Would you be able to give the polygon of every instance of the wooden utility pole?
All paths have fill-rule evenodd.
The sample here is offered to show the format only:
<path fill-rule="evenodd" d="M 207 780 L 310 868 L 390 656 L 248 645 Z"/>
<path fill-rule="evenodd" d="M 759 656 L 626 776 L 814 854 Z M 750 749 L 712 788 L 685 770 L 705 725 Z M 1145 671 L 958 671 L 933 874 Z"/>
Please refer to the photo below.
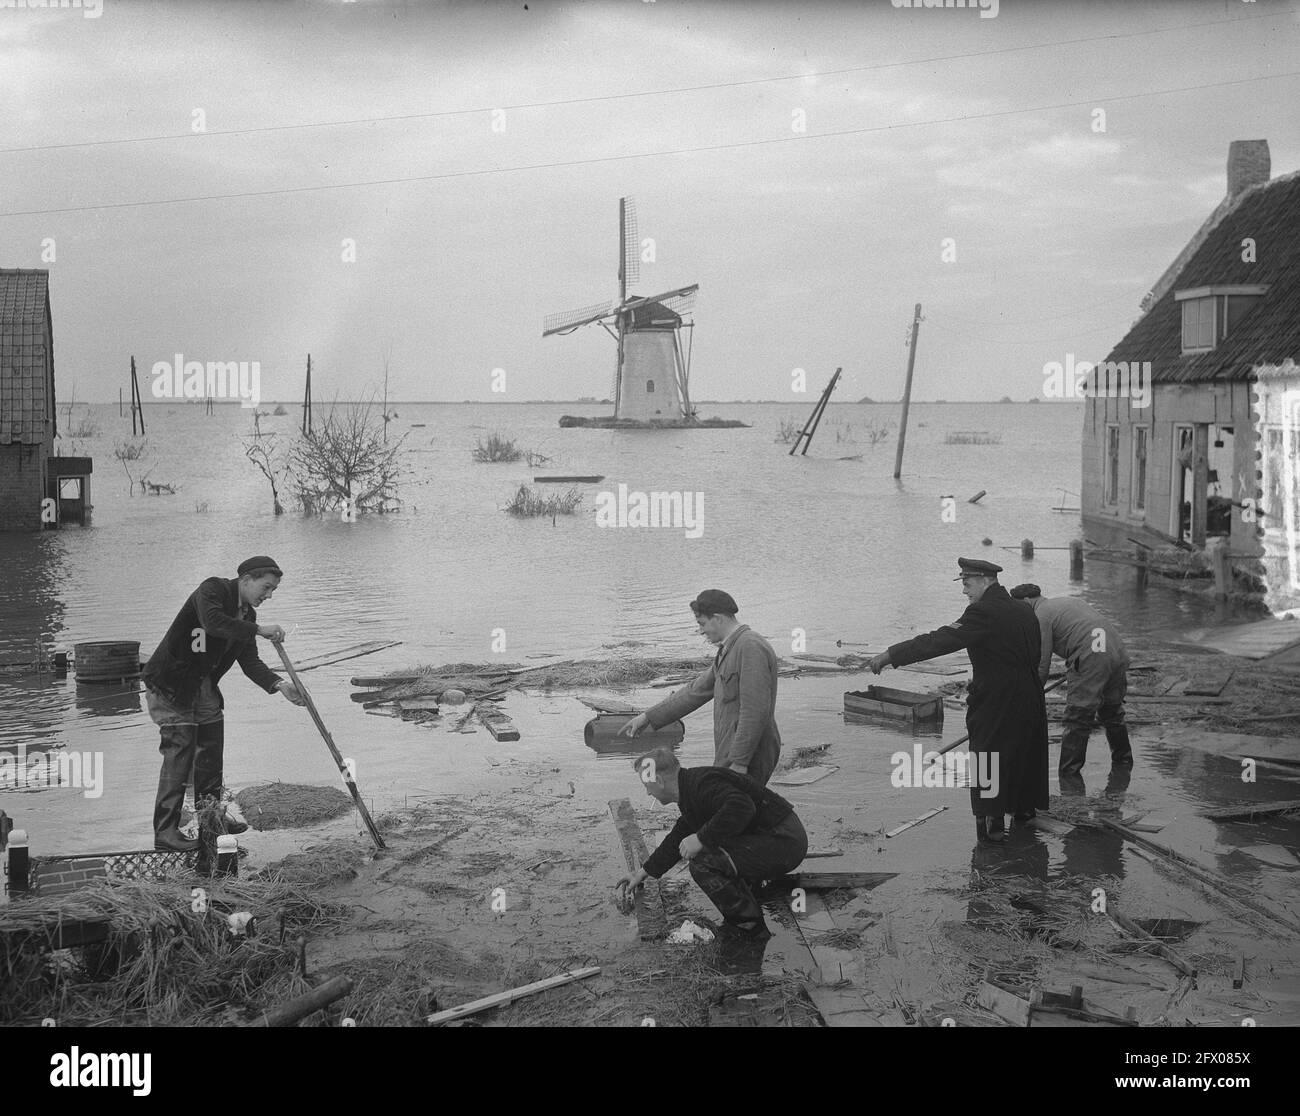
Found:
<path fill-rule="evenodd" d="M 790 450 L 789 455 L 793 456 L 802 443 L 801 455 L 805 455 L 823 415 L 830 396 L 836 386 L 842 370 L 838 366 L 809 418 L 800 432 Z"/>
<path fill-rule="evenodd" d="M 622 307 L 626 301 L 626 224 L 625 216 L 626 198 L 620 198 L 619 207 L 619 241 L 620 245 L 619 266 L 619 312 L 616 319 L 617 324 L 618 361 L 615 388 L 615 417 L 618 417 L 621 394 L 622 371 L 624 362 L 624 345 L 625 323 Z"/>
<path fill-rule="evenodd" d="M 310 433 L 312 428 L 312 402 L 311 379 L 311 357 L 308 353 L 307 363 L 304 400 L 303 404 L 302 431 L 304 435 Z"/>
<path fill-rule="evenodd" d="M 900 479 L 912 388 L 914 365 L 922 306 L 918 302 L 915 306 L 911 335 L 907 371 L 894 473 L 894 479 Z"/>
<path fill-rule="evenodd" d="M 133 436 L 136 436 L 136 416 L 138 411 L 139 419 L 139 435 L 145 435 L 145 425 L 143 416 L 142 403 L 138 382 L 134 356 L 131 356 L 132 419 L 133 427 Z"/>

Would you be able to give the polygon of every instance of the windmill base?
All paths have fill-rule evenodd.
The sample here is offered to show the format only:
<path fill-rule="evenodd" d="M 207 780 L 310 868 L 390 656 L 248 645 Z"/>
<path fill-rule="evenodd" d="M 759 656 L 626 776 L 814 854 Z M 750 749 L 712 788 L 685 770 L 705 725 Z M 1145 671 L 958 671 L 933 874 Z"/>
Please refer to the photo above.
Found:
<path fill-rule="evenodd" d="M 692 429 L 747 428 L 751 425 L 737 420 L 728 420 L 715 417 L 706 419 L 646 420 L 619 419 L 612 416 L 597 416 L 593 417 L 564 415 L 559 418 L 559 426 L 563 428 L 577 427 L 603 429 L 647 430 L 666 429 Z"/>

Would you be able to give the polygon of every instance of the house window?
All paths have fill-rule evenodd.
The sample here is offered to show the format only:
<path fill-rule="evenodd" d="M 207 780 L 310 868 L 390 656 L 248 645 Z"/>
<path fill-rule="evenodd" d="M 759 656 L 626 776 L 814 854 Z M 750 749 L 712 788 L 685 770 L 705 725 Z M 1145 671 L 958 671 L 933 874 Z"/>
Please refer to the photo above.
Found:
<path fill-rule="evenodd" d="M 1184 353 L 1210 351 L 1215 345 L 1215 299 L 1211 297 L 1184 300 L 1182 304 L 1182 349 Z"/>
<path fill-rule="evenodd" d="M 655 385 L 653 380 L 647 380 L 646 387 L 646 392 L 651 394 L 655 392 Z"/>
<path fill-rule="evenodd" d="M 1119 451 L 1120 432 L 1118 424 L 1108 424 L 1106 428 L 1106 445 L 1104 491 L 1104 502 L 1109 505 L 1116 505 L 1118 501 Z"/>
<path fill-rule="evenodd" d="M 1147 480 L 1147 466 L 1149 427 L 1136 425 L 1133 429 L 1133 457 L 1131 503 L 1132 510 L 1138 512 L 1145 511 L 1145 495 Z"/>

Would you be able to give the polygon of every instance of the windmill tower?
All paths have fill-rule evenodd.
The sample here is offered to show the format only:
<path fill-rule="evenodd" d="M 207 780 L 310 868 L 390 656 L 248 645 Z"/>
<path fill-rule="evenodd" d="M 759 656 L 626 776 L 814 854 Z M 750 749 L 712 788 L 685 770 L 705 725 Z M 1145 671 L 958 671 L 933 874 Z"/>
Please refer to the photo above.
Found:
<path fill-rule="evenodd" d="M 637 236 L 635 206 L 631 198 L 620 198 L 618 299 L 546 317 L 542 336 L 570 333 L 579 328 L 597 322 L 616 340 L 618 348 L 614 388 L 615 418 L 642 421 L 692 421 L 695 415 L 689 396 L 689 347 L 683 350 L 681 330 L 694 328 L 689 318 L 698 284 L 647 297 L 628 296 L 628 285 L 639 280 L 640 244 Z"/>

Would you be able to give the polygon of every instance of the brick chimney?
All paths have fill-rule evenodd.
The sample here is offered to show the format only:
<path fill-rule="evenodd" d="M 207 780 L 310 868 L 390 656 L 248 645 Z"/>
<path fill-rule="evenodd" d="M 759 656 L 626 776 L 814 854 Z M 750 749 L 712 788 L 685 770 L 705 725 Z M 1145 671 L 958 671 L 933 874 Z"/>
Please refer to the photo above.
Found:
<path fill-rule="evenodd" d="M 1249 187 L 1269 181 L 1271 172 L 1270 154 L 1267 140 L 1235 140 L 1230 143 L 1227 165 L 1227 196 L 1232 199 Z"/>

